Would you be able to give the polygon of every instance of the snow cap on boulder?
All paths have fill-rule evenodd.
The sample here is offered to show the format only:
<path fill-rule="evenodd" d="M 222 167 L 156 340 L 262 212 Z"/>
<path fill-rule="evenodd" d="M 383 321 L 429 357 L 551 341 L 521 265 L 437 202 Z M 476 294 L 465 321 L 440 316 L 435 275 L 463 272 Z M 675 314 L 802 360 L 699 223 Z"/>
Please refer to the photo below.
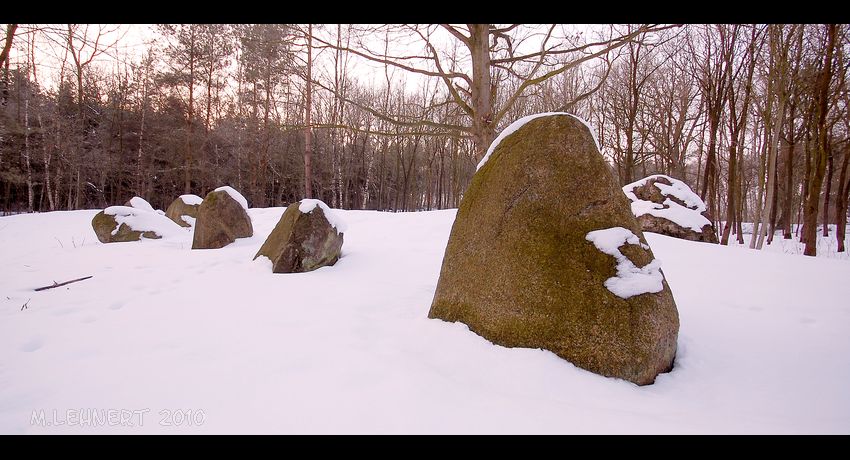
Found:
<path fill-rule="evenodd" d="M 151 212 L 155 212 L 155 210 L 149 202 L 142 198 L 137 196 L 134 196 L 125 203 L 124 206 L 138 209 Z"/>
<path fill-rule="evenodd" d="M 687 240 L 714 243 L 718 242 L 715 229 L 711 221 L 707 216 L 707 206 L 683 181 L 665 175 L 657 174 L 638 180 L 621 188 L 631 202 L 631 209 L 644 231 L 649 231 Z"/>
<path fill-rule="evenodd" d="M 295 273 L 311 271 L 324 266 L 334 265 L 340 256 L 345 226 L 341 218 L 322 201 L 313 199 L 305 199 L 287 207 L 279 221 L 254 258 L 264 256 L 271 260 L 274 273 Z"/>
<path fill-rule="evenodd" d="M 207 194 L 199 207 L 195 225 L 192 249 L 217 249 L 232 243 L 238 238 L 249 237 L 253 235 L 253 228 L 251 220 L 247 213 L 247 201 L 241 194 L 230 187 L 225 186 L 217 189 Z"/>
<path fill-rule="evenodd" d="M 621 189 L 601 155 L 590 128 L 583 121 L 565 114 L 551 114 L 530 118 L 508 135 L 501 138 L 475 175 L 463 197 L 449 239 L 429 317 L 463 322 L 474 332 L 501 346 L 547 349 L 579 367 L 606 376 L 625 379 L 640 385 L 652 383 L 658 374 L 671 370 L 676 351 L 679 320 L 672 294 Z"/>

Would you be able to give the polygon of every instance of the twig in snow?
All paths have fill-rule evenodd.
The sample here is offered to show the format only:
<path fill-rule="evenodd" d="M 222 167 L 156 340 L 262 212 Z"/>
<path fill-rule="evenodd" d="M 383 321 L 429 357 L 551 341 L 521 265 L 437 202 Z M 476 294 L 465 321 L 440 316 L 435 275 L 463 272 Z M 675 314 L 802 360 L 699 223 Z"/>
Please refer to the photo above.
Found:
<path fill-rule="evenodd" d="M 28 304 L 31 299 L 30 297 L 23 305 L 22 304 L 21 311 L 28 308 Z"/>
<path fill-rule="evenodd" d="M 34 289 L 34 291 L 40 291 L 50 289 L 57 287 L 84 280 L 94 277 L 91 275 L 85 277 L 64 282 L 60 283 L 58 283 L 54 281 L 53 285 L 46 286 Z"/>
<path fill-rule="evenodd" d="M 58 241 L 60 245 L 64 250 L 64 246 L 61 242 L 61 240 L 60 240 L 56 237 L 53 238 L 57 240 L 57 243 Z"/>

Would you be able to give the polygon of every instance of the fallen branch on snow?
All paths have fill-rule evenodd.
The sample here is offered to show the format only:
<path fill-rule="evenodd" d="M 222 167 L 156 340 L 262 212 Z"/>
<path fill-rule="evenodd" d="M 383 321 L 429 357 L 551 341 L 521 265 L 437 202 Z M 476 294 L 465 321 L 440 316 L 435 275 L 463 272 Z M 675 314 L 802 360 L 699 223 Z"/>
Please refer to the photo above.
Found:
<path fill-rule="evenodd" d="M 72 280 L 60 283 L 55 282 L 51 285 L 38 288 L 34 289 L 34 291 L 40 291 L 54 288 L 66 285 L 72 283 L 88 279 L 93 277 L 93 275 L 89 275 L 91 276 L 88 276 Z"/>

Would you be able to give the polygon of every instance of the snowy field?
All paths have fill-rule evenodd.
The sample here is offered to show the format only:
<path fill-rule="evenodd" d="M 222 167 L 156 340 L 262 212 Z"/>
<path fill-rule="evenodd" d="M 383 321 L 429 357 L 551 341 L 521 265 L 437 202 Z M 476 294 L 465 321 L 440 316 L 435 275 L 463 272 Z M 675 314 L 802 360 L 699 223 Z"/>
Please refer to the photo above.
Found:
<path fill-rule="evenodd" d="M 348 224 L 342 257 L 336 265 L 305 274 L 273 274 L 268 260 L 251 260 L 285 208 L 250 209 L 256 235 L 222 249 L 191 251 L 191 230 L 166 240 L 100 244 L 89 223 L 97 210 L 7 216 L 0 219 L 0 433 L 804 433 L 850 433 L 850 263 L 684 241 L 647 233 L 647 238 L 668 279 L 681 315 L 679 350 L 674 370 L 646 388 L 585 372 L 547 351 L 497 347 L 461 325 L 426 319 L 455 210 L 397 214 L 362 211 L 339 211 Z M 34 293 L 33 288 L 90 275 L 93 279 Z"/>

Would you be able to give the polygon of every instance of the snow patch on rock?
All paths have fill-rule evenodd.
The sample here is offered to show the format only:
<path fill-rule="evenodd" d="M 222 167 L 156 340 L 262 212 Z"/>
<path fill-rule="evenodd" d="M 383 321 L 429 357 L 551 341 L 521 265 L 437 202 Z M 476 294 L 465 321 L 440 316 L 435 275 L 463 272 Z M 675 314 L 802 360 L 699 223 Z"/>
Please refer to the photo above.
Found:
<path fill-rule="evenodd" d="M 130 206 L 134 208 L 151 212 L 155 212 L 154 208 L 147 201 L 140 197 L 135 196 L 129 200 Z"/>
<path fill-rule="evenodd" d="M 215 189 L 214 192 L 223 191 L 227 192 L 230 196 L 240 204 L 246 211 L 249 209 L 247 199 L 240 193 L 231 187 L 229 186 L 222 186 Z M 186 204 L 191 204 L 190 202 Z"/>
<path fill-rule="evenodd" d="M 204 199 L 200 197 L 200 196 L 192 194 L 184 194 L 179 197 L 185 204 L 190 205 L 200 205 Z"/>
<path fill-rule="evenodd" d="M 299 211 L 306 214 L 314 210 L 317 206 L 321 208 L 329 223 L 336 229 L 338 234 L 343 232 L 347 229 L 347 225 L 338 213 L 334 212 L 327 204 L 320 200 L 316 199 L 304 199 L 299 202 Z"/>
<path fill-rule="evenodd" d="M 625 244 L 639 245 L 645 249 L 649 249 L 648 245 L 641 243 L 638 237 L 628 229 L 621 227 L 614 227 L 606 229 L 591 231 L 586 235 L 586 239 L 594 244 L 597 249 L 604 253 L 615 257 L 617 264 L 617 275 L 607 279 L 604 284 L 607 289 L 619 297 L 626 299 L 639 294 L 660 292 L 663 288 L 663 275 L 660 270 L 660 263 L 656 258 L 643 267 L 639 268 L 618 249 Z"/>

